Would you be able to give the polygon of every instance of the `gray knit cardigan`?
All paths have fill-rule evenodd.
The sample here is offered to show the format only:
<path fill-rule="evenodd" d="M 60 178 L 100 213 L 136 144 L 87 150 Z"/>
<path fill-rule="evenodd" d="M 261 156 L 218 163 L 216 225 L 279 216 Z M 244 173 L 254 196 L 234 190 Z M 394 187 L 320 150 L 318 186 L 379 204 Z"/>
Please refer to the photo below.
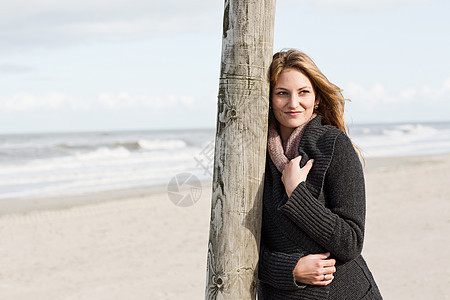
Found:
<path fill-rule="evenodd" d="M 301 166 L 314 157 L 314 163 L 305 182 L 300 183 L 289 198 L 285 192 L 280 173 L 267 154 L 263 207 L 262 233 L 258 271 L 258 300 L 319 299 L 382 299 L 380 292 L 361 254 L 363 245 L 365 214 L 365 189 L 363 173 L 360 161 L 349 138 L 341 131 L 334 127 L 322 125 L 322 118 L 318 116 L 309 122 L 300 141 L 299 152 L 302 157 Z M 336 259 L 336 271 L 333 282 L 325 287 L 320 286 L 304 285 L 295 281 L 293 271 L 299 259 L 309 254 L 330 252 L 332 258 Z"/>

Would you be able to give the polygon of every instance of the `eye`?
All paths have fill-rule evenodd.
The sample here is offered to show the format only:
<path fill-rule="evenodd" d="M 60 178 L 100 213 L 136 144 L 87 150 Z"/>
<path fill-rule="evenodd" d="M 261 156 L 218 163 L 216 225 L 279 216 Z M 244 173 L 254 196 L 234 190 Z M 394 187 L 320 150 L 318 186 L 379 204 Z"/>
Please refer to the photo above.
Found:
<path fill-rule="evenodd" d="M 277 95 L 286 95 L 288 94 L 284 91 L 280 91 L 275 94 Z"/>
<path fill-rule="evenodd" d="M 308 90 L 303 90 L 299 92 L 301 93 L 299 94 L 306 94 L 311 92 Z"/>

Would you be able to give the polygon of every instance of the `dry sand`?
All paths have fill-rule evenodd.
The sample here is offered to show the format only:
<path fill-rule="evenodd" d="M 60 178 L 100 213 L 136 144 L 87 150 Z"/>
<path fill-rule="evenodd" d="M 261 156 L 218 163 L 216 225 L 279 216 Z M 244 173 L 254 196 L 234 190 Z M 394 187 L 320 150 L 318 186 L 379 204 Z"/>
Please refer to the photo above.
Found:
<path fill-rule="evenodd" d="M 60 199 L 28 199 L 12 202 L 2 201 L 0 221 L 0 300 L 41 299 L 204 299 L 206 256 L 209 225 L 210 201 L 210 184 L 203 183 L 202 196 L 196 204 L 190 207 L 178 207 L 170 201 L 164 187 L 154 190 L 144 189 L 105 193 L 89 196 Z M 450 171 L 450 154 L 421 157 L 368 159 L 366 166 L 367 198 L 368 209 L 364 255 L 377 281 L 385 299 L 449 299 L 450 295 Z"/>

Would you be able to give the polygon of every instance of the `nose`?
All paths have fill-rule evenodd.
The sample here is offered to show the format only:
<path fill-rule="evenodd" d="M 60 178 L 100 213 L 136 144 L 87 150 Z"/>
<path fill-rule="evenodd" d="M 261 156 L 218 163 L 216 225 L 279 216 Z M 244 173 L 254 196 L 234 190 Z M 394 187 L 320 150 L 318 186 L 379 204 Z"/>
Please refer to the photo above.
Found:
<path fill-rule="evenodd" d="M 294 108 L 298 107 L 300 100 L 299 102 L 299 98 L 295 93 L 291 93 L 290 97 L 289 98 L 288 106 L 290 109 L 294 109 Z"/>

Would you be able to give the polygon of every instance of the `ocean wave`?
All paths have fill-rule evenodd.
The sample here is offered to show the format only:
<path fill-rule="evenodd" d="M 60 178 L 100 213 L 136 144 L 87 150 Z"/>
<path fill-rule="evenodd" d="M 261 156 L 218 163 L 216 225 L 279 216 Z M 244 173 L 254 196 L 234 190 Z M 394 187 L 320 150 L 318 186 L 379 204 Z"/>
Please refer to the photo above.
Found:
<path fill-rule="evenodd" d="M 149 186 L 155 184 L 159 184 L 168 183 L 171 177 L 184 170 L 192 170 L 191 164 L 182 163 L 177 165 L 167 166 L 167 165 L 149 168 L 148 166 L 141 166 L 137 168 L 130 168 L 126 167 L 119 169 L 110 169 L 94 168 L 94 170 L 84 169 L 79 169 L 75 172 L 66 172 L 63 170 L 55 170 L 52 172 L 41 173 L 39 177 L 31 173 L 20 174 L 21 176 L 9 177 L 0 182 L 0 199 L 16 197 L 37 196 L 73 195 L 96 191 L 109 190 L 128 188 L 135 186 Z"/>
<path fill-rule="evenodd" d="M 106 143 L 80 144 L 61 143 L 54 146 L 56 148 L 60 148 L 70 150 L 82 150 L 104 148 L 109 148 L 113 149 L 124 148 L 130 150 L 173 150 L 187 147 L 187 142 L 178 139 L 166 140 L 154 139 L 156 140 L 144 139 L 140 139 L 135 141 L 121 141 Z"/>
<path fill-rule="evenodd" d="M 174 157 L 172 153 L 160 152 L 130 152 L 124 148 L 120 151 L 112 151 L 108 149 L 99 149 L 90 153 L 77 156 L 42 159 L 22 165 L 12 166 L 5 168 L 0 168 L 0 198 L 34 196 L 75 194 L 94 191 L 107 190 L 137 186 L 147 186 L 157 184 L 168 183 L 171 177 L 180 172 L 197 172 L 200 177 L 202 176 L 201 169 L 194 164 L 193 153 L 184 153 Z M 117 157 L 122 155 L 126 157 Z"/>
<path fill-rule="evenodd" d="M 173 164 L 178 164 L 186 162 L 195 163 L 194 158 L 198 153 L 192 149 L 187 151 L 180 151 L 176 156 L 170 151 L 145 151 L 141 152 L 135 151 L 130 151 L 123 147 L 112 149 L 103 147 L 92 151 L 83 153 L 77 152 L 66 156 L 43 158 L 36 159 L 27 161 L 20 164 L 0 164 L 0 181 L 2 180 L 1 176 L 9 174 L 14 176 L 18 174 L 29 173 L 39 174 L 41 172 L 51 172 L 55 170 L 68 170 L 87 169 L 92 170 L 96 168 L 119 168 L 122 166 L 127 166 L 133 169 L 139 168 L 145 165 L 151 165 L 154 172 L 153 167 L 162 165 Z"/>
<path fill-rule="evenodd" d="M 441 129 L 437 126 L 418 124 L 403 124 L 399 125 L 389 125 L 383 126 L 379 125 L 373 126 L 372 134 L 368 134 L 364 133 L 359 135 L 354 135 L 354 141 L 362 150 L 366 155 L 374 157 L 377 156 L 390 156 L 413 155 L 441 153 L 450 152 L 450 128 L 447 126 Z"/>
<path fill-rule="evenodd" d="M 125 158 L 130 156 L 130 151 L 123 147 L 120 147 L 113 149 L 105 147 L 101 147 L 97 149 L 96 150 L 84 153 L 82 153 L 78 152 L 74 154 L 74 157 L 78 160 L 92 160 L 110 158 Z"/>
<path fill-rule="evenodd" d="M 401 144 L 403 143 L 389 145 L 389 147 L 385 146 L 381 146 L 379 147 L 363 145 L 360 147 L 366 157 L 379 157 L 398 156 L 421 155 L 431 154 L 450 153 L 450 142 L 435 142 L 433 143 L 419 143 L 414 145 L 408 144 Z"/>
<path fill-rule="evenodd" d="M 138 140 L 135 144 L 141 149 L 154 151 L 155 150 L 173 150 L 183 148 L 185 148 L 187 145 L 185 141 L 177 139 L 173 140 L 152 140 L 140 139 L 142 140 Z"/>
<path fill-rule="evenodd" d="M 186 147 L 187 145 L 185 141 L 181 140 L 153 140 L 141 139 L 136 141 L 122 142 L 122 141 L 104 145 L 101 146 L 113 148 L 122 147 L 131 150 L 172 150 Z"/>
<path fill-rule="evenodd" d="M 80 145 L 65 143 L 61 143 L 54 146 L 55 148 L 72 149 L 88 149 L 93 147 L 90 145 Z"/>
<path fill-rule="evenodd" d="M 214 141 L 214 135 L 210 133 L 182 132 L 127 132 L 110 134 L 42 135 L 30 140 L 27 136 L 23 137 L 18 136 L 0 141 L 0 198 L 30 196 L 40 196 L 61 194 L 74 194 L 84 192 L 160 184 L 167 184 L 172 177 L 181 172 L 191 172 L 202 179 L 210 179 L 210 173 L 204 167 L 212 168 L 212 160 L 205 162 L 206 157 L 202 154 Z M 353 127 L 351 138 L 362 150 L 367 157 L 412 155 L 450 152 L 450 123 L 403 124 L 366 124 Z M 206 164 L 199 163 L 198 158 Z"/>
<path fill-rule="evenodd" d="M 411 124 L 406 124 L 402 125 L 398 125 L 388 129 L 384 129 L 380 132 L 384 135 L 392 137 L 411 136 L 416 136 L 433 135 L 439 133 L 437 132 L 439 131 L 432 127 L 418 124 L 417 125 Z"/>

